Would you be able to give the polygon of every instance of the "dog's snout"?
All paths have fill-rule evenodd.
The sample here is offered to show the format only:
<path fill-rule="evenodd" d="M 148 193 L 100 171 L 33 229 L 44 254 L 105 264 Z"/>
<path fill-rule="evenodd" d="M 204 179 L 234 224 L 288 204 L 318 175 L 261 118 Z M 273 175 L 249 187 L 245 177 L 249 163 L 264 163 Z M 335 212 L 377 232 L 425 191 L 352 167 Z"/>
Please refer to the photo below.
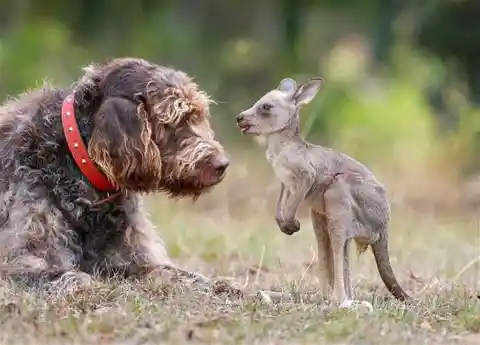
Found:
<path fill-rule="evenodd" d="M 226 157 L 216 157 L 212 162 L 212 164 L 216 172 L 220 174 L 223 174 L 227 168 L 229 166 L 230 162 Z"/>

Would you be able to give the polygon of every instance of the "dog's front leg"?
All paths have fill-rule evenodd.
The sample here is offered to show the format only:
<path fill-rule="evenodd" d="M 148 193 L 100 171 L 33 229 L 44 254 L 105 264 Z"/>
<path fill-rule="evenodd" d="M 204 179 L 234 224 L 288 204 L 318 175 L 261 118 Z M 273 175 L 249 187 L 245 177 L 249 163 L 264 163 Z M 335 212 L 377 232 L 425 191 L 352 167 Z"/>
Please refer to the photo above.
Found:
<path fill-rule="evenodd" d="M 125 231 L 125 236 L 123 241 L 119 244 L 112 245 L 105 256 L 103 263 L 106 272 L 120 271 L 127 277 L 150 278 L 157 278 L 164 282 L 186 284 L 191 286 L 198 290 L 205 291 L 211 291 L 216 294 L 231 293 L 236 296 L 242 296 L 242 292 L 226 283 L 221 281 L 214 281 L 197 272 L 193 272 L 178 268 L 169 257 L 164 243 L 160 237 L 157 230 L 148 218 L 146 214 L 141 211 L 138 211 L 130 217 L 130 223 Z"/>
<path fill-rule="evenodd" d="M 197 272 L 194 272 L 181 269 L 176 266 L 169 264 L 171 265 L 164 265 L 156 267 L 153 271 L 149 272 L 147 275 L 154 278 L 160 276 L 164 280 L 166 276 L 169 282 L 176 282 L 192 286 L 196 290 L 206 293 L 211 292 L 215 295 L 226 295 L 230 297 L 239 298 L 245 297 L 243 291 L 239 288 L 235 287 L 223 280 L 213 280 Z"/>

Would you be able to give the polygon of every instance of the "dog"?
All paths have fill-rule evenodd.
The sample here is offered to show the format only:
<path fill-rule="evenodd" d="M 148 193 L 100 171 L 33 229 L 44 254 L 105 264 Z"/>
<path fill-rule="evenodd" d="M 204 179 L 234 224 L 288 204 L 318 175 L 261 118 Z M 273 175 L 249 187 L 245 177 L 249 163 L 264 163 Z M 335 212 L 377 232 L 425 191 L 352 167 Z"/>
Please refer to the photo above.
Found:
<path fill-rule="evenodd" d="M 124 57 L 84 68 L 84 75 L 69 88 L 59 89 L 47 84 L 41 88 L 21 94 L 18 98 L 6 101 L 0 108 L 0 275 L 28 285 L 42 283 L 69 288 L 87 285 L 98 275 L 106 277 L 119 276 L 127 277 L 166 276 L 209 284 L 210 280 L 199 274 L 178 269 L 169 257 L 165 245 L 145 210 L 142 199 L 143 194 L 161 192 L 172 198 L 197 198 L 215 187 L 225 176 L 229 160 L 221 144 L 214 139 L 214 133 L 209 124 L 209 107 L 212 101 L 186 73 L 138 58 Z"/>

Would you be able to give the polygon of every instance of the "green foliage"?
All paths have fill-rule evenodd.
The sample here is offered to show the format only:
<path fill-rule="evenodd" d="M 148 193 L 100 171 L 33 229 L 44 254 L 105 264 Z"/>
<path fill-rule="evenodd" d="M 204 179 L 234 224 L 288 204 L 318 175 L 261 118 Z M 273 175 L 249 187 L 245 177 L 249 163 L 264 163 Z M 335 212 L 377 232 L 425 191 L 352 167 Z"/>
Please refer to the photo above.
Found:
<path fill-rule="evenodd" d="M 377 0 L 359 3 L 352 1 L 289 1 L 258 0 L 255 4 L 214 0 L 201 3 L 193 0 L 171 1 L 152 1 L 74 0 L 67 2 L 56 0 L 35 1 L 25 0 L 17 3 L 6 2 L 0 15 L 0 92 L 3 98 L 37 86 L 45 79 L 66 87 L 81 74 L 80 66 L 92 61 L 102 61 L 117 56 L 134 55 L 179 68 L 196 77 L 201 86 L 219 102 L 213 109 L 215 127 L 220 130 L 220 140 L 233 141 L 240 137 L 233 123 L 233 116 L 251 104 L 259 95 L 276 86 L 279 80 L 286 76 L 302 79 L 317 75 L 325 76 L 326 84 L 313 104 L 306 108 L 302 116 L 303 130 L 311 140 L 350 150 L 354 155 L 366 160 L 383 159 L 401 146 L 405 150 L 425 155 L 432 140 L 437 140 L 439 121 L 447 124 L 449 140 L 461 141 L 467 152 L 478 132 L 469 126 L 467 135 L 465 125 L 470 109 L 463 99 L 448 97 L 444 94 L 476 92 L 476 68 L 466 78 L 469 89 L 464 87 L 462 75 L 451 78 L 452 71 L 444 61 L 419 56 L 410 41 L 426 47 L 441 57 L 460 56 L 464 60 L 475 52 L 477 41 L 473 33 L 462 37 L 465 30 L 459 27 L 475 13 L 477 7 L 470 1 L 446 3 L 430 0 L 421 5 L 412 1 L 389 0 L 388 4 Z M 442 112 L 431 107 L 425 90 L 432 87 L 442 94 L 438 96 L 448 109 Z M 461 140 L 453 134 L 462 132 Z"/>

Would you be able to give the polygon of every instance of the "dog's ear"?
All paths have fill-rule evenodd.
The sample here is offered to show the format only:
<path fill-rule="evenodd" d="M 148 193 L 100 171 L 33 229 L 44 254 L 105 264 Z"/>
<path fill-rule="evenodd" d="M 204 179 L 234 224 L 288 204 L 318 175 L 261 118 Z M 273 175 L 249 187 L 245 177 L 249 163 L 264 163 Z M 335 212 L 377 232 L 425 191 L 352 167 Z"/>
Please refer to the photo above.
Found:
<path fill-rule="evenodd" d="M 142 191 L 148 190 L 158 183 L 161 177 L 161 157 L 158 147 L 151 139 L 152 129 L 142 102 L 138 104 L 128 99 L 116 97 L 110 97 L 103 102 L 93 119 L 94 125 L 93 133 L 88 145 L 89 154 L 94 162 L 101 168 L 108 177 L 124 188 Z"/>

